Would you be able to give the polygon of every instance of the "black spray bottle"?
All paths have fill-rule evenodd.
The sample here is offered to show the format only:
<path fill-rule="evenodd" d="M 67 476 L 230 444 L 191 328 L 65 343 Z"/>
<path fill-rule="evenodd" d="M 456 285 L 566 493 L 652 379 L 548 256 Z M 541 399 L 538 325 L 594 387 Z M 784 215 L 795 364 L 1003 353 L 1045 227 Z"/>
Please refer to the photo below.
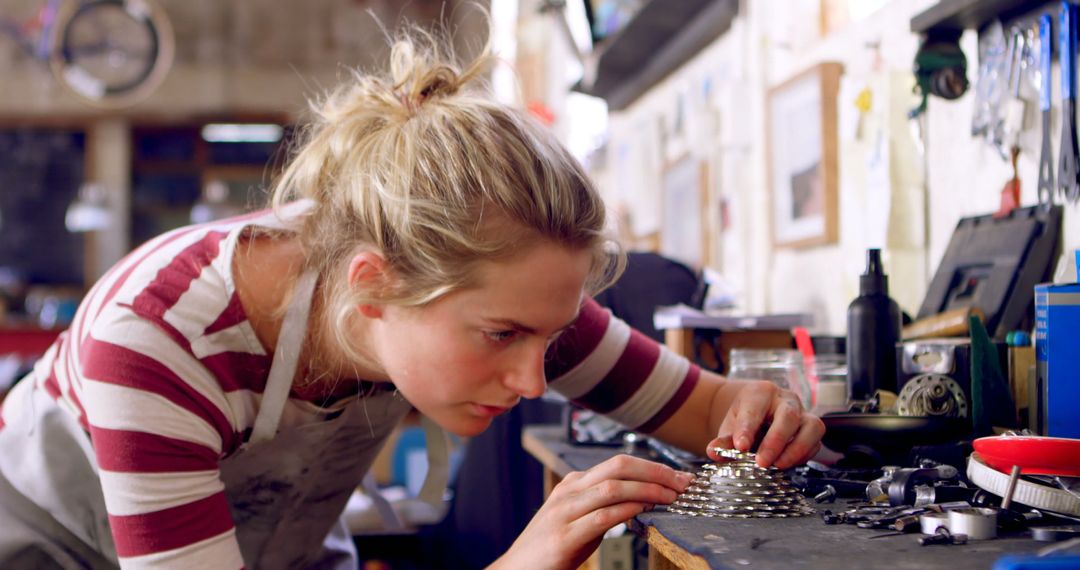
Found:
<path fill-rule="evenodd" d="M 896 352 L 895 345 L 899 338 L 901 323 L 901 314 L 897 303 L 888 296 L 888 278 L 883 271 L 879 249 L 868 249 L 866 272 L 860 276 L 860 294 L 848 307 L 847 353 L 848 395 L 850 400 L 866 400 L 878 389 L 896 392 Z"/>

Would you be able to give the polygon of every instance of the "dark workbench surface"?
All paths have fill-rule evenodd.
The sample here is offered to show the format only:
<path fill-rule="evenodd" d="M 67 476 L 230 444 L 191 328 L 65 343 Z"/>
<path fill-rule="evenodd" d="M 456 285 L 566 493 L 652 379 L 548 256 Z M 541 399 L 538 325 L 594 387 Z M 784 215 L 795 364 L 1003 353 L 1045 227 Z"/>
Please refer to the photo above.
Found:
<path fill-rule="evenodd" d="M 1004 538 L 970 542 L 964 545 L 922 547 L 917 542 L 918 534 L 884 536 L 888 531 L 863 529 L 852 525 L 825 525 L 818 515 L 788 519 L 723 519 L 690 517 L 664 512 L 650 512 L 638 516 L 634 523 L 636 533 L 643 534 L 646 526 L 653 526 L 668 539 L 688 552 L 702 557 L 714 568 L 786 569 L 795 567 L 828 569 L 845 568 L 878 568 L 922 570 L 932 568 L 951 568 L 958 569 L 991 568 L 996 560 L 1006 554 L 1030 553 L 1045 545 L 1024 537 Z"/>
<path fill-rule="evenodd" d="M 943 568 L 990 568 L 997 559 L 1006 554 L 1033 553 L 1047 544 L 1034 541 L 1021 535 L 952 546 L 920 546 L 917 542 L 918 534 L 886 536 L 887 531 L 862 529 L 852 525 L 827 525 L 817 516 L 783 519 L 725 519 L 689 517 L 659 510 L 637 516 L 631 527 L 637 534 L 645 535 L 649 527 L 653 527 L 672 543 L 689 553 L 704 558 L 712 568 L 756 568 L 760 569 L 813 568 L 887 568 L 891 570 Z M 526 448 L 560 476 L 572 470 L 584 470 L 617 453 L 618 449 L 574 446 L 566 442 L 563 428 L 556 426 L 529 426 L 525 435 Z M 844 503 L 817 505 L 818 509 L 844 510 Z"/>

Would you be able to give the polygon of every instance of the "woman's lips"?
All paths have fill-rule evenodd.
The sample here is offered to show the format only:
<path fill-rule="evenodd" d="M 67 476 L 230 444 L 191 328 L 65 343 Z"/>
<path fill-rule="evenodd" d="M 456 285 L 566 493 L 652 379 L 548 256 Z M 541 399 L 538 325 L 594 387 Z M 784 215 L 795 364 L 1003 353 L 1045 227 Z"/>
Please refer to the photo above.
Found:
<path fill-rule="evenodd" d="M 493 417 L 500 415 L 510 410 L 510 407 L 492 406 L 477 403 L 473 403 L 472 406 L 479 415 Z"/>

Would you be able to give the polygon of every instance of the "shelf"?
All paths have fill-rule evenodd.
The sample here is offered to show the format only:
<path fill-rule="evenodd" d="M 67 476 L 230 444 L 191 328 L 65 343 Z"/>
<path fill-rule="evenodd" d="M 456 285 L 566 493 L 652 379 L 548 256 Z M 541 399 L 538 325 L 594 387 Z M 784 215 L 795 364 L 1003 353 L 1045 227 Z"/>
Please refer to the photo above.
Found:
<path fill-rule="evenodd" d="M 596 64 L 596 72 L 592 83 L 579 82 L 573 90 L 606 99 L 610 110 L 622 110 L 650 88 L 727 31 L 739 10 L 739 0 L 650 0 L 619 33 L 598 46 L 591 56 Z"/>
<path fill-rule="evenodd" d="M 1044 0 L 944 0 L 914 16 L 910 22 L 911 32 L 930 34 L 940 33 L 957 35 L 965 29 L 981 30 L 986 24 L 995 19 L 1009 20 L 1044 6 L 1058 4 Z"/>

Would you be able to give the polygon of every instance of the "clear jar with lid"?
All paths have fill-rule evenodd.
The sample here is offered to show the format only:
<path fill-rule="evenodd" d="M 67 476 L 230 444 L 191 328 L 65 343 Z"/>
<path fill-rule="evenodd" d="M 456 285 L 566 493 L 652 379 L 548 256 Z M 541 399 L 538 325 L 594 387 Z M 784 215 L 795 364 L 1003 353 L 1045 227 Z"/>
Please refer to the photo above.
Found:
<path fill-rule="evenodd" d="M 759 349 L 735 348 L 730 351 L 730 364 L 727 376 L 732 379 L 749 380 L 764 380 L 773 382 L 780 387 L 791 391 L 798 395 L 805 409 L 810 409 L 812 398 L 810 386 L 807 380 L 801 353 L 793 349 Z"/>

